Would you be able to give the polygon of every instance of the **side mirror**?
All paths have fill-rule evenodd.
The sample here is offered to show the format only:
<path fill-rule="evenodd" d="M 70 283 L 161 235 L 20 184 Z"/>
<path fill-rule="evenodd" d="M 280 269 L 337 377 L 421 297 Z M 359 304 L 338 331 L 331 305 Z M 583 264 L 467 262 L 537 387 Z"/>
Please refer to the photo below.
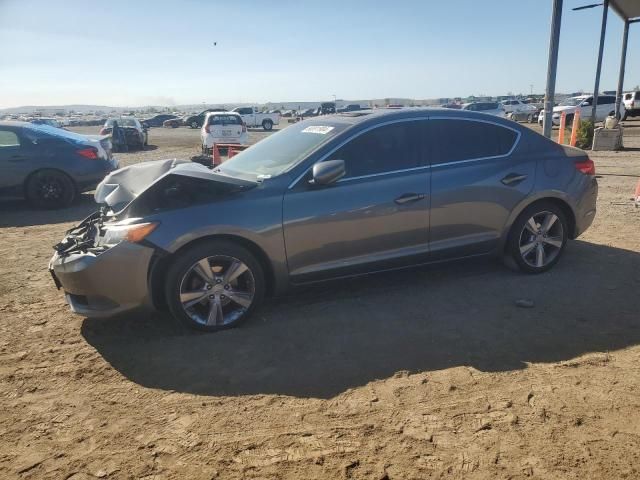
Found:
<path fill-rule="evenodd" d="M 313 178 L 310 183 L 317 185 L 328 185 L 334 183 L 340 179 L 345 175 L 345 162 L 342 160 L 330 160 L 324 162 L 318 163 L 313 166 L 312 175 Z"/>

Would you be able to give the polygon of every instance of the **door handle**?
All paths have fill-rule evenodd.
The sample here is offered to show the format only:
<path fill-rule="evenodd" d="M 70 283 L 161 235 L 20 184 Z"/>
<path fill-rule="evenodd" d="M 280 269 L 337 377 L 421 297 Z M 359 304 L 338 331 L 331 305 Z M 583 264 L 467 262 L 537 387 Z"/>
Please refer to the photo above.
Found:
<path fill-rule="evenodd" d="M 500 182 L 507 186 L 514 186 L 520 183 L 526 179 L 527 175 L 523 174 L 511 173 L 502 178 Z"/>
<path fill-rule="evenodd" d="M 8 161 L 11 162 L 20 162 L 26 159 L 26 157 L 22 155 L 14 155 L 10 157 Z"/>
<path fill-rule="evenodd" d="M 421 200 L 425 198 L 425 194 L 409 193 L 405 193 L 399 197 L 394 200 L 396 204 L 402 205 L 405 204 Z"/>

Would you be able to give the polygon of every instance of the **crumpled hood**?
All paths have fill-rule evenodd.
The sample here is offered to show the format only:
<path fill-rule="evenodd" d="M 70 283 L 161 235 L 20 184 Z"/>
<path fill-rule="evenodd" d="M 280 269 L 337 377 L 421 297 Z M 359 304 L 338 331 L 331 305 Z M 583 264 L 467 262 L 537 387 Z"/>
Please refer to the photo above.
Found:
<path fill-rule="evenodd" d="M 107 175 L 97 187 L 94 195 L 95 201 L 99 204 L 106 204 L 115 211 L 121 210 L 162 179 L 170 175 L 175 175 L 213 181 L 224 184 L 231 184 L 240 187 L 253 187 L 257 183 L 215 173 L 203 165 L 186 160 L 168 159 L 157 161 L 149 161 L 121 168 Z"/>
<path fill-rule="evenodd" d="M 94 196 L 96 203 L 102 204 L 106 204 L 110 206 L 128 203 L 136 198 L 142 192 L 158 179 L 172 169 L 181 164 L 189 162 L 183 160 L 169 159 L 160 161 L 151 161 L 125 167 L 117 170 L 107 175 L 97 187 Z"/>

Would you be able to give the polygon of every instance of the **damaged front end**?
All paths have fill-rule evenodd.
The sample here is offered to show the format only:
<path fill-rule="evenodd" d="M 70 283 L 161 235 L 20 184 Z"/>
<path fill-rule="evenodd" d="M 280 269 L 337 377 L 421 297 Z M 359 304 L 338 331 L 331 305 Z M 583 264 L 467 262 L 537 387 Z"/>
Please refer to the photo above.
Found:
<path fill-rule="evenodd" d="M 49 269 L 57 288 L 65 291 L 67 301 L 74 312 L 87 316 L 107 316 L 142 306 L 151 306 L 148 281 L 150 268 L 155 256 L 163 254 L 147 237 L 157 228 L 162 228 L 161 212 L 179 209 L 202 203 L 210 203 L 256 186 L 257 183 L 216 174 L 202 165 L 171 160 L 136 165 L 118 170 L 107 176 L 96 189 L 95 198 L 100 208 L 66 233 L 62 241 L 53 247 L 55 252 L 49 264 Z"/>

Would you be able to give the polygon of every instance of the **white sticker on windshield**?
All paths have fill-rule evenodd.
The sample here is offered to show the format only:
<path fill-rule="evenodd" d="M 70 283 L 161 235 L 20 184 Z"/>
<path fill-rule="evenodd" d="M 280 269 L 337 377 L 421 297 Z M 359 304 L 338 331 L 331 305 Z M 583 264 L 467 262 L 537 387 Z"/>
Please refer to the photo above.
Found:
<path fill-rule="evenodd" d="M 314 133 L 324 135 L 328 133 L 335 128 L 331 126 L 309 126 L 302 130 L 303 133 Z"/>

